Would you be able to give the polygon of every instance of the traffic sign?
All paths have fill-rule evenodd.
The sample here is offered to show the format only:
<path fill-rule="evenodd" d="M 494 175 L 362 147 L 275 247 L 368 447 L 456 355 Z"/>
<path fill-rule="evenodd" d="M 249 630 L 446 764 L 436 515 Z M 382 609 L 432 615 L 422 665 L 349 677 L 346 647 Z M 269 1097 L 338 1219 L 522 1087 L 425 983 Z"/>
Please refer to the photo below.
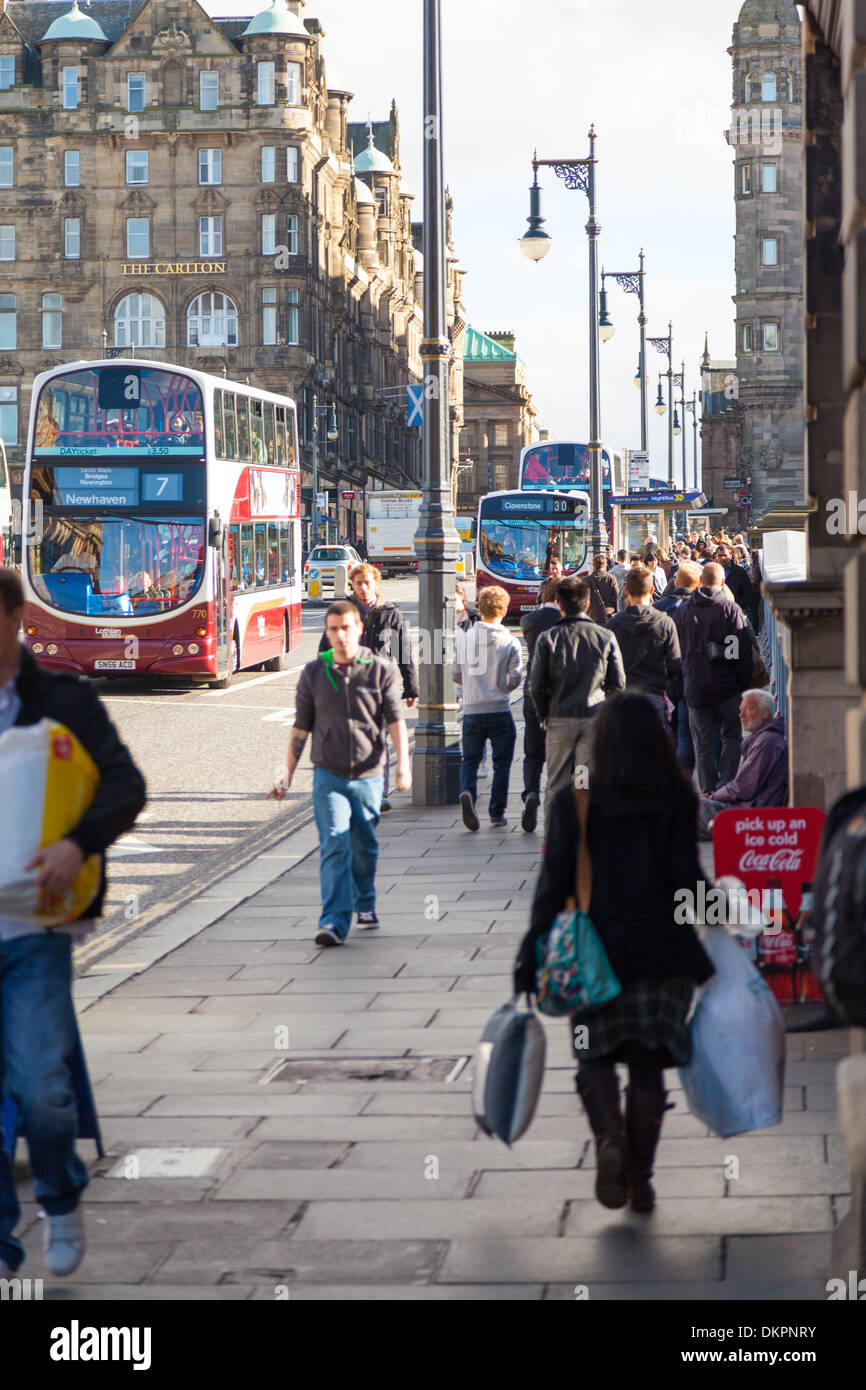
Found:
<path fill-rule="evenodd" d="M 740 507 L 746 507 L 751 505 L 751 494 L 745 491 L 741 491 L 737 493 L 735 500 Z"/>
<path fill-rule="evenodd" d="M 407 422 L 409 427 L 423 426 L 424 414 L 423 406 L 424 396 L 424 383 L 407 386 Z"/>

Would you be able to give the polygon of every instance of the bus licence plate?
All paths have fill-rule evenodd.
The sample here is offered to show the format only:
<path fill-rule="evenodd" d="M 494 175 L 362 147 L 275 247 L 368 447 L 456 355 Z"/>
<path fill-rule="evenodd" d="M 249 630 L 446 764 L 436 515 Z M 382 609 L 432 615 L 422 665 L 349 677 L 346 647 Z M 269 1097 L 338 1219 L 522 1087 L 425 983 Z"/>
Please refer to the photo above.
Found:
<path fill-rule="evenodd" d="M 94 670 L 136 670 L 136 662 L 133 660 L 98 660 L 94 662 Z"/>

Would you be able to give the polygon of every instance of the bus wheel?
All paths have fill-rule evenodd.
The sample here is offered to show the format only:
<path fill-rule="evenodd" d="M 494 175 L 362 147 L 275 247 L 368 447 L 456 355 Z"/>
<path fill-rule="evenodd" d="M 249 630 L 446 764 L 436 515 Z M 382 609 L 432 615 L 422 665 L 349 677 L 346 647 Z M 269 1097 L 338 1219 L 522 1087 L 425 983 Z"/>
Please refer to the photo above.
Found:
<path fill-rule="evenodd" d="M 288 622 L 288 617 L 285 617 L 283 627 L 283 652 L 263 663 L 263 669 L 270 671 L 283 671 L 288 668 L 290 656 L 290 640 Z"/>
<path fill-rule="evenodd" d="M 228 670 L 225 676 L 209 683 L 210 689 L 226 689 L 231 685 L 234 674 L 240 669 L 240 658 L 237 631 L 233 631 L 230 645 L 229 664 Z"/>

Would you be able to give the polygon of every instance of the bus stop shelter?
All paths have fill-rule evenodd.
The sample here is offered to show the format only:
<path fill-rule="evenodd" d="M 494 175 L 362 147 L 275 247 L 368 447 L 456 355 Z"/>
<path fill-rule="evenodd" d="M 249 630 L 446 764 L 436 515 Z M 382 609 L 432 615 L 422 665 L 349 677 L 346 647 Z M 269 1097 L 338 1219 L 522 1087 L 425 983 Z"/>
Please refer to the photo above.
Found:
<path fill-rule="evenodd" d="M 707 515 L 707 498 L 703 492 L 666 488 L 631 492 L 612 496 L 611 503 L 614 514 L 614 533 L 619 539 L 619 547 L 634 553 L 651 539 L 668 550 L 677 527 L 676 516 L 701 511 Z"/>

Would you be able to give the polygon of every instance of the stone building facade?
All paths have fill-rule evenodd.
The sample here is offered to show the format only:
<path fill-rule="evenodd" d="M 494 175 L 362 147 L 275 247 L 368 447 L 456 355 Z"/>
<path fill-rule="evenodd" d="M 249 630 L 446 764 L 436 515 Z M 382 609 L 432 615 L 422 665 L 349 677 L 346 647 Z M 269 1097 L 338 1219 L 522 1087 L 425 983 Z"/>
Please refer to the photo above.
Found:
<path fill-rule="evenodd" d="M 460 514 L 474 513 L 480 500 L 487 492 L 511 489 L 518 487 L 521 450 L 537 438 L 537 411 L 526 385 L 525 365 L 515 350 L 514 334 L 507 332 L 482 333 L 470 326 L 466 333 L 463 362 L 464 380 L 464 425 L 460 438 L 460 471 L 457 494 L 457 509 Z"/>
<path fill-rule="evenodd" d="M 734 152 L 736 223 L 735 246 L 736 363 L 742 411 L 741 472 L 750 482 L 755 520 L 774 507 L 803 502 L 803 379 L 802 354 L 803 284 L 802 209 L 803 187 L 803 86 L 799 20 L 793 0 L 745 0 L 733 30 L 733 106 L 727 139 Z"/>
<path fill-rule="evenodd" d="M 330 533 L 362 536 L 365 486 L 403 487 L 420 480 L 420 431 L 408 427 L 404 384 L 422 379 L 421 270 L 412 240 L 411 195 L 400 184 L 399 161 L 385 171 L 373 160 L 353 162 L 347 136 L 350 92 L 326 66 L 323 26 L 303 14 L 305 0 L 239 0 L 239 18 L 213 20 L 196 0 L 97 0 L 80 9 L 66 0 L 11 0 L 0 17 L 0 420 L 14 480 L 20 484 L 31 379 L 47 366 L 122 349 L 223 374 L 296 397 L 306 466 L 310 465 L 314 405 L 336 408 L 339 439 L 330 444 L 319 420 L 319 487 L 329 492 Z M 311 474 L 302 477 L 306 512 L 311 494 Z"/>

